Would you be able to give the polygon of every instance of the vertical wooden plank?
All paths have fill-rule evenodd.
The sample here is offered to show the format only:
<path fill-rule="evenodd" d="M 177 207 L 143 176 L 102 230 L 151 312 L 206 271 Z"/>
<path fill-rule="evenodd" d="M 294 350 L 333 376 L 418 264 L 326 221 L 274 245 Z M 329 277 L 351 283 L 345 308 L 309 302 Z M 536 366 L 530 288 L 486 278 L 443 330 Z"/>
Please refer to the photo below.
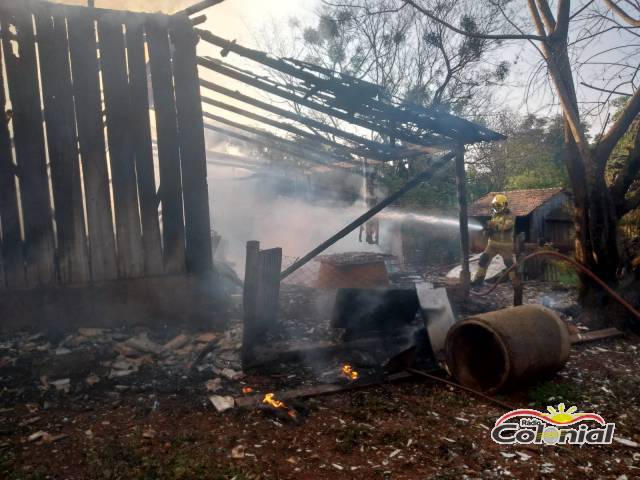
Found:
<path fill-rule="evenodd" d="M 173 44 L 173 58 L 175 93 L 177 111 L 184 204 L 186 243 L 186 264 L 188 272 L 199 273 L 212 269 L 211 231 L 207 182 L 206 159 L 202 107 L 196 58 L 196 49 L 197 39 L 190 21 L 186 15 L 176 15 L 171 18 L 171 36 Z"/>
<path fill-rule="evenodd" d="M 55 209 L 59 277 L 62 284 L 89 282 L 90 276 L 86 238 L 74 109 L 66 25 L 65 17 L 57 13 L 52 13 L 46 4 L 40 4 L 35 15 L 40 64 L 48 148 Z"/>
<path fill-rule="evenodd" d="M 142 276 L 144 272 L 144 256 L 137 194 L 132 133 L 130 126 L 131 114 L 129 85 L 126 67 L 126 58 L 123 25 L 123 17 L 103 13 L 98 20 L 98 31 L 101 69 L 102 73 L 110 163 L 111 167 L 114 202 L 119 276 L 126 278 Z"/>
<path fill-rule="evenodd" d="M 176 113 L 168 32 L 167 17 L 158 15 L 148 17 L 146 27 L 156 123 L 160 178 L 160 196 L 162 208 L 162 224 L 165 273 L 180 273 L 186 271 L 185 256 L 185 239 L 181 182 L 180 159 Z"/>
<path fill-rule="evenodd" d="M 25 230 L 25 249 L 27 269 L 27 283 L 31 286 L 54 283 L 56 279 L 55 262 L 55 249 L 44 139 L 34 33 L 32 16 L 27 9 L 28 5 L 12 4 L 10 10 L 3 14 L 2 29 L 4 56 L 6 64 L 9 90 L 13 111 L 14 138 L 20 184 L 20 194 Z M 12 45 L 12 30 L 16 31 L 15 41 Z"/>
<path fill-rule="evenodd" d="M 260 251 L 260 277 L 258 285 L 258 292 L 257 299 L 258 311 L 257 326 L 259 335 L 262 335 L 276 326 L 278 317 L 280 285 L 280 275 L 282 263 L 282 248 L 275 248 L 267 250 Z"/>
<path fill-rule="evenodd" d="M 131 99 L 131 120 L 129 124 L 133 138 L 133 147 L 135 154 L 135 164 L 137 176 L 144 249 L 145 275 L 157 275 L 163 273 L 162 248 L 161 243 L 154 169 L 151 130 L 150 126 L 148 89 L 143 24 L 143 17 L 136 17 L 129 19 L 125 25 Z"/>
<path fill-rule="evenodd" d="M 245 273 L 244 279 L 243 298 L 243 335 L 242 350 L 241 354 L 242 358 L 243 366 L 248 366 L 253 362 L 255 342 L 258 336 L 256 325 L 258 302 L 257 298 L 259 287 L 258 283 L 260 279 L 260 266 L 259 249 L 260 243 L 257 241 L 247 241 L 246 246 Z"/>
<path fill-rule="evenodd" d="M 117 278 L 115 243 L 111 210 L 111 204 L 103 127 L 96 39 L 94 21 L 85 16 L 68 10 L 68 28 L 72 76 L 81 160 L 83 175 L 89 237 L 89 249 L 92 281 L 97 281 Z"/>
<path fill-rule="evenodd" d="M 21 288 L 26 286 L 26 277 L 24 265 L 23 248 L 20 229 L 18 204 L 15 180 L 16 167 L 13 161 L 13 155 L 9 128 L 9 120 L 5 113 L 7 109 L 2 65 L 3 61 L 2 49 L 0 49 L 0 224 L 2 228 L 2 241 L 0 250 L 3 266 L 5 283 L 7 288 Z"/>

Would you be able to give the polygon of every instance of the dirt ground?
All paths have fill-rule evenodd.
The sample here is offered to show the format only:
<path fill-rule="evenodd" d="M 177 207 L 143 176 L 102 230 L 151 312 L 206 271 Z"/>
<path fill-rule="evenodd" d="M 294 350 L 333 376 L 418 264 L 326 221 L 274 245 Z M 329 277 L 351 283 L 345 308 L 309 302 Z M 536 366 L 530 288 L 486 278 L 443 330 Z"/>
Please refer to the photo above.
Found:
<path fill-rule="evenodd" d="M 313 479 L 540 478 L 640 478 L 640 380 L 639 337 L 630 334 L 624 337 L 575 347 L 565 368 L 554 378 L 499 397 L 514 408 L 533 407 L 542 410 L 563 402 L 584 412 L 595 412 L 617 425 L 612 446 L 500 446 L 492 442 L 488 433 L 505 409 L 438 382 L 418 378 L 295 402 L 300 422 L 287 421 L 263 409 L 231 409 L 219 414 L 212 406 L 204 380 L 212 373 L 156 370 L 152 379 L 145 368 L 125 377 L 104 381 L 65 393 L 41 388 L 29 390 L 26 386 L 38 380 L 17 377 L 16 371 L 0 367 L 0 479 Z M 251 386 L 256 394 L 273 391 L 299 372 L 293 369 L 289 375 L 251 375 L 225 384 L 225 394 L 241 395 L 242 387 Z M 553 304 L 571 310 L 567 289 L 537 287 L 528 289 L 526 301 Z M 509 300 L 508 288 L 500 286 L 492 298 L 497 302 Z M 472 310 L 492 300 L 486 298 L 465 307 Z"/>

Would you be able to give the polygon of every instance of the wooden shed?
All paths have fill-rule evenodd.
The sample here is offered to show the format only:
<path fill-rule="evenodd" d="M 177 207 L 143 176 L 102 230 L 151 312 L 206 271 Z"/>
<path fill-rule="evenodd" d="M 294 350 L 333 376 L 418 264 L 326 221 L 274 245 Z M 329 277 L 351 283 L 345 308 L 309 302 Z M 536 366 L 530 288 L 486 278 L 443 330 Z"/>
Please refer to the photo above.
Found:
<path fill-rule="evenodd" d="M 524 233 L 526 243 L 551 243 L 562 249 L 572 249 L 575 236 L 574 226 L 572 218 L 573 208 L 570 194 L 562 188 L 547 188 L 543 189 L 516 190 L 500 192 L 490 192 L 476 200 L 469 208 L 469 216 L 484 224 L 491 217 L 491 201 L 496 194 L 503 193 L 508 197 L 510 211 L 516 216 L 516 234 Z M 481 233 L 472 234 L 472 251 L 481 251 L 487 241 Z"/>
<path fill-rule="evenodd" d="M 191 20 L 184 14 L 171 16 L 74 7 L 30 0 L 3 0 L 0 4 L 0 223 L 0 330 L 27 328 L 73 328 L 79 326 L 117 326 L 138 323 L 157 325 L 165 322 L 196 321 L 212 325 L 217 282 L 212 260 L 203 120 L 196 56 L 196 37 Z M 154 124 L 150 119 L 149 93 L 153 97 Z M 152 139 L 157 139 L 157 157 L 152 154 Z"/>

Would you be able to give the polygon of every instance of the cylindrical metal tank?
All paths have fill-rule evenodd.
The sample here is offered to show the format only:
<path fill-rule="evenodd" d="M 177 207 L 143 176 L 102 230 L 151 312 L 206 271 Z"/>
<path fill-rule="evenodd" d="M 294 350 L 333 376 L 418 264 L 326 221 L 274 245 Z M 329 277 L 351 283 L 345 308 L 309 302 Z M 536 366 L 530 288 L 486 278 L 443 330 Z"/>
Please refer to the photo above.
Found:
<path fill-rule="evenodd" d="M 554 312 L 541 306 L 533 305 L 523 305 L 469 317 L 455 325 L 448 333 L 446 340 L 446 360 L 450 373 L 463 385 L 483 391 L 490 392 L 555 373 L 567 362 L 570 344 L 566 325 Z"/>

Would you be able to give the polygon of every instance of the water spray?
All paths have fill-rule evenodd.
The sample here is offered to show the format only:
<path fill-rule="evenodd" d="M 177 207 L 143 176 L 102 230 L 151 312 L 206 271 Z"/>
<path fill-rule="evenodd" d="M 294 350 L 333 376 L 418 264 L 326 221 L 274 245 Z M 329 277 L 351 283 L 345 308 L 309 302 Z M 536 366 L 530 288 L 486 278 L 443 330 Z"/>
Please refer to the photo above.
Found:
<path fill-rule="evenodd" d="M 413 221 L 437 226 L 454 227 L 458 228 L 460 224 L 458 219 L 433 215 L 418 214 L 409 212 L 405 212 L 393 210 L 380 212 L 379 216 L 380 218 L 398 221 Z M 469 230 L 480 231 L 484 228 L 478 221 L 469 221 L 468 226 Z"/>

